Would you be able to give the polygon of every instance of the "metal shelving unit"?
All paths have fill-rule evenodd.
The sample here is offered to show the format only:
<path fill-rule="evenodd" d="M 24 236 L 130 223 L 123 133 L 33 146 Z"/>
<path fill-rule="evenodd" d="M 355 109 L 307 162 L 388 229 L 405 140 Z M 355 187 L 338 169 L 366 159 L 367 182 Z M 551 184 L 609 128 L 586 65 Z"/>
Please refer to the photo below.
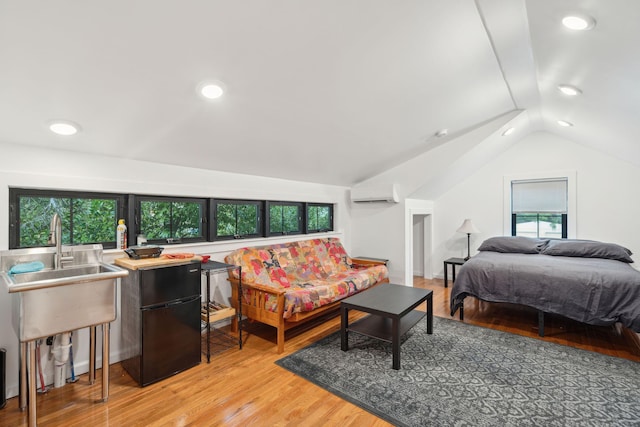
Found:
<path fill-rule="evenodd" d="M 202 273 L 206 275 L 206 311 L 204 322 L 206 323 L 205 327 L 206 331 L 206 347 L 207 363 L 210 363 L 211 353 L 211 324 L 221 320 L 227 319 L 236 315 L 238 323 L 238 343 L 239 349 L 242 349 L 242 306 L 241 302 L 242 294 L 242 271 L 240 266 L 210 260 L 202 265 Z M 209 307 L 210 301 L 210 286 L 211 274 L 217 274 L 227 272 L 234 269 L 238 270 L 239 281 L 238 286 L 238 308 L 234 313 L 226 312 L 222 312 L 220 316 L 212 316 Z"/>

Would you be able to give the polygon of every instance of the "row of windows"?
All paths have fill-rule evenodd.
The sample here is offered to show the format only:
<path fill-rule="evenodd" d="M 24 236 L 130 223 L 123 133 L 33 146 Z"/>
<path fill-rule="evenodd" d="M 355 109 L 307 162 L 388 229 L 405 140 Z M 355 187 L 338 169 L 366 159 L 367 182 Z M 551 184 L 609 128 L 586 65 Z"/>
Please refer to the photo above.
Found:
<path fill-rule="evenodd" d="M 128 242 L 136 243 L 138 235 L 144 235 L 148 243 L 163 244 L 224 240 L 257 237 L 324 232 L 333 230 L 333 204 L 273 201 L 209 199 L 205 198 L 186 198 L 43 190 L 15 189 L 9 191 L 10 200 L 9 245 L 10 249 L 43 246 L 47 245 L 50 221 L 54 213 L 59 213 L 63 227 L 63 245 L 100 243 L 105 248 L 115 248 L 117 219 L 126 219 Z"/>

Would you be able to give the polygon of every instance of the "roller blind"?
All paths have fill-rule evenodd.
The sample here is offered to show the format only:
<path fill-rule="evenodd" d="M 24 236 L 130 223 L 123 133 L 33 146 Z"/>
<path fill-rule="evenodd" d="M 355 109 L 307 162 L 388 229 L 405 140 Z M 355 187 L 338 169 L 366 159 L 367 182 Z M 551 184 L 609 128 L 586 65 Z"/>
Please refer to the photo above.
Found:
<path fill-rule="evenodd" d="M 517 213 L 538 212 L 567 214 L 567 178 L 560 179 L 540 180 L 512 181 L 511 185 L 512 195 L 512 212 Z"/>

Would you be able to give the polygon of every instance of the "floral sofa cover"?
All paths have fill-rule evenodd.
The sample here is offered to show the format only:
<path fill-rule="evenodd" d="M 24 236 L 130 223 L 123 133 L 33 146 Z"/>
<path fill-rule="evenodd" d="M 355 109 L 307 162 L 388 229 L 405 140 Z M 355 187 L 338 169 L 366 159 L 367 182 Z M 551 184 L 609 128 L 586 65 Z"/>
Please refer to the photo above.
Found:
<path fill-rule="evenodd" d="M 225 257 L 225 262 L 242 266 L 242 284 L 256 284 L 285 290 L 285 301 L 283 317 L 288 320 L 294 313 L 308 312 L 347 297 L 383 281 L 387 281 L 389 271 L 385 265 L 365 266 L 355 266 L 337 237 L 316 239 L 263 246 L 242 248 L 234 251 Z M 265 298 L 265 309 L 273 312 L 277 311 L 277 301 L 273 295 Z M 249 301 L 252 288 L 243 286 L 243 297 Z M 236 280 L 238 273 L 234 272 Z"/>

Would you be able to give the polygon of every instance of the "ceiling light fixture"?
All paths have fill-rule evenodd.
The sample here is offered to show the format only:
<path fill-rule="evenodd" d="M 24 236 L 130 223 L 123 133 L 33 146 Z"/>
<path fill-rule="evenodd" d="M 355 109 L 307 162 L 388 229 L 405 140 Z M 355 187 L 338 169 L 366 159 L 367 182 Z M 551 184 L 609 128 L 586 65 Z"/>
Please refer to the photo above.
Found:
<path fill-rule="evenodd" d="M 435 136 L 439 138 L 442 137 L 446 136 L 448 133 L 448 129 L 441 129 L 435 133 Z"/>
<path fill-rule="evenodd" d="M 567 121 L 562 120 L 558 120 L 557 123 L 559 125 L 563 127 L 569 127 L 573 126 L 573 124 Z"/>
<path fill-rule="evenodd" d="M 511 134 L 515 131 L 515 127 L 511 127 L 507 129 L 502 133 L 502 136 L 507 136 Z"/>
<path fill-rule="evenodd" d="M 59 120 L 55 120 L 57 121 L 52 121 L 49 125 L 49 129 L 56 134 L 66 136 L 70 136 L 76 134 L 80 129 L 79 125 L 69 121 Z"/>
<path fill-rule="evenodd" d="M 558 89 L 564 94 L 568 96 L 576 96 L 582 94 L 582 91 L 578 88 L 574 86 L 566 84 L 560 84 L 562 85 L 558 85 Z"/>
<path fill-rule="evenodd" d="M 584 15 L 568 15 L 570 16 L 565 16 L 562 20 L 563 25 L 567 28 L 575 31 L 590 30 L 595 26 L 596 22 L 594 18 L 590 16 Z"/>
<path fill-rule="evenodd" d="M 219 82 L 207 82 L 199 86 L 199 93 L 204 97 L 208 99 L 217 99 L 221 97 L 224 93 L 225 89 L 223 84 Z"/>

